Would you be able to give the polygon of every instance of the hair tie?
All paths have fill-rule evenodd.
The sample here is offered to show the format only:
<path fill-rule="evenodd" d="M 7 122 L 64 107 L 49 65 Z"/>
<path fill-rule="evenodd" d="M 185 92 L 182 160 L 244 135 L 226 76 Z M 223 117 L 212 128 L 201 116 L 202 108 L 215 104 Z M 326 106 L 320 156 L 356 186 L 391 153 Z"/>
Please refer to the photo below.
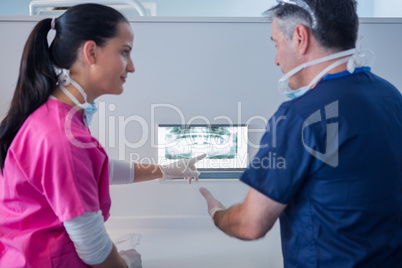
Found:
<path fill-rule="evenodd" d="M 53 18 L 51 22 L 51 29 L 56 30 L 56 18 Z"/>

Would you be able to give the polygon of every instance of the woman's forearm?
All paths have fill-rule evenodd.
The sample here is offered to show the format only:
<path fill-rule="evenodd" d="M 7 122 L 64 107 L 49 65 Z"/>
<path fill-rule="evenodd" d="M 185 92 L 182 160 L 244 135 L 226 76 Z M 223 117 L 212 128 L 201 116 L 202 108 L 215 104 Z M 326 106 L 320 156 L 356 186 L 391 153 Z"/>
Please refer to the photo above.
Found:
<path fill-rule="evenodd" d="M 103 268 L 116 267 L 127 268 L 127 265 L 125 261 L 119 255 L 115 246 L 113 246 L 113 248 L 111 252 L 104 262 L 100 264 L 96 265 L 91 265 L 91 267 L 96 268 Z"/>
<path fill-rule="evenodd" d="M 138 182 L 142 182 L 152 180 L 159 178 L 162 178 L 163 175 L 158 165 L 144 164 L 142 164 L 134 163 L 135 174 L 134 179 L 134 183 Z"/>

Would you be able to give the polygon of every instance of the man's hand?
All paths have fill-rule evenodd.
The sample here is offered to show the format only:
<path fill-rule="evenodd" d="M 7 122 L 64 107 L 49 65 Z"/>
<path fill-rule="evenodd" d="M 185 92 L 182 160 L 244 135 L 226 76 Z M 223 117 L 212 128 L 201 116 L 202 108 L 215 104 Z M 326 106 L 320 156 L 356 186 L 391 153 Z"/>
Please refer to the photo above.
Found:
<path fill-rule="evenodd" d="M 226 208 L 221 202 L 214 198 L 212 194 L 207 189 L 202 187 L 202 188 L 199 189 L 200 193 L 203 195 L 207 202 L 208 210 L 208 212 L 212 219 L 213 219 L 215 213 L 218 211 L 226 209 Z"/>

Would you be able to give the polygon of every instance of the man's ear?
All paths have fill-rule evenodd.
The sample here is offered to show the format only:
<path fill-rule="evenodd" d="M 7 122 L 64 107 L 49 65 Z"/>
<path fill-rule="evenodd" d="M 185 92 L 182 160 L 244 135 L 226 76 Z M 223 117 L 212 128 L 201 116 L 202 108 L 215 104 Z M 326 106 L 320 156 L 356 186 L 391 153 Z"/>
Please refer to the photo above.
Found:
<path fill-rule="evenodd" d="M 306 54 L 311 41 L 310 38 L 310 32 L 309 28 L 304 25 L 300 24 L 298 24 L 294 30 L 293 39 L 294 46 L 296 50 L 300 55 L 304 55 Z"/>
<path fill-rule="evenodd" d="M 87 41 L 86 41 L 83 46 L 83 55 L 85 60 L 88 64 L 92 64 L 96 63 L 97 57 L 97 48 L 98 48 L 95 42 L 91 40 Z"/>

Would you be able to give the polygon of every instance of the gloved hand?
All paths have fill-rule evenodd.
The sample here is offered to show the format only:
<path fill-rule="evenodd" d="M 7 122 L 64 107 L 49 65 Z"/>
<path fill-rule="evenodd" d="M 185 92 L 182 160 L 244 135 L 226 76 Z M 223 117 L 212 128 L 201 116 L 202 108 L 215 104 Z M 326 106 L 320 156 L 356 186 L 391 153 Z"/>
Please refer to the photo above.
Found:
<path fill-rule="evenodd" d="M 134 249 L 130 249 L 128 250 L 123 250 L 119 251 L 119 255 L 123 258 L 126 263 L 128 268 L 142 268 L 142 264 L 141 255 Z"/>
<path fill-rule="evenodd" d="M 198 177 L 200 173 L 197 170 L 194 165 L 197 162 L 206 157 L 206 153 L 201 155 L 190 159 L 181 159 L 173 163 L 166 165 L 160 166 L 163 176 L 160 180 L 163 181 L 168 180 L 174 178 L 179 178 L 184 177 L 191 185 L 191 181 L 194 176 L 195 181 L 198 181 Z"/>
<path fill-rule="evenodd" d="M 226 208 L 221 202 L 214 198 L 212 194 L 205 188 L 201 187 L 199 190 L 202 195 L 203 195 L 207 202 L 208 210 L 208 212 L 212 219 L 213 221 L 215 213 L 218 211 L 226 209 Z"/>

